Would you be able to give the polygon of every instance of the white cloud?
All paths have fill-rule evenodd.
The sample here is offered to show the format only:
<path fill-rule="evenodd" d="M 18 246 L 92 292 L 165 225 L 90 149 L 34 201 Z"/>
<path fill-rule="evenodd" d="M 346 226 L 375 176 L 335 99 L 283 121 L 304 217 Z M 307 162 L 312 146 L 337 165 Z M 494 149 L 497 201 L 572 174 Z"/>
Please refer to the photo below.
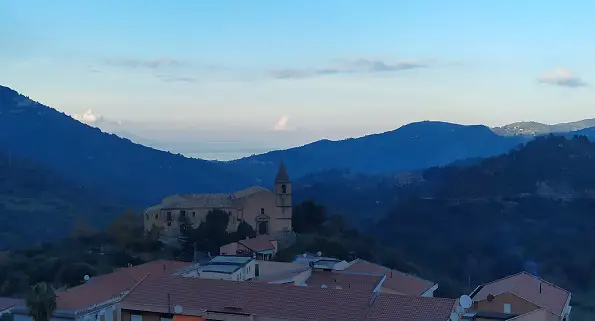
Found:
<path fill-rule="evenodd" d="M 282 116 L 277 122 L 274 127 L 274 130 L 282 131 L 287 129 L 287 122 L 289 121 L 289 117 L 287 116 Z"/>
<path fill-rule="evenodd" d="M 81 115 L 73 115 L 72 117 L 77 120 L 81 122 L 89 125 L 93 125 L 103 120 L 103 117 L 99 114 L 90 109 L 83 114 Z"/>
<path fill-rule="evenodd" d="M 545 73 L 538 78 L 538 82 L 551 85 L 574 88 L 587 86 L 587 83 L 582 79 L 567 69 L 563 68 L 556 68 L 555 70 Z"/>

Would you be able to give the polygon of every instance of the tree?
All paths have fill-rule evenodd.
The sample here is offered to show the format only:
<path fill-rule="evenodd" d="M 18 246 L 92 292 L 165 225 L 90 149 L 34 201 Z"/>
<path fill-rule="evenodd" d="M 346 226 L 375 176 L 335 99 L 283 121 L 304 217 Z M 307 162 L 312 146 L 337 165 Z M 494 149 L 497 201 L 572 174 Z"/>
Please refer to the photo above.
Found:
<path fill-rule="evenodd" d="M 308 200 L 301 203 L 294 207 L 292 221 L 292 227 L 295 232 L 300 233 L 312 233 L 318 231 L 327 219 L 327 213 L 326 209 L 323 205 L 319 205 L 312 201 Z"/>
<path fill-rule="evenodd" d="M 38 283 L 31 288 L 26 300 L 26 304 L 29 314 L 33 319 L 35 321 L 50 321 L 51 317 L 56 309 L 57 305 L 55 292 L 51 285 L 44 283 Z"/>
<path fill-rule="evenodd" d="M 191 221 L 185 216 L 181 216 L 179 224 L 180 233 L 178 237 L 178 241 L 183 251 L 187 250 L 192 247 L 195 241 L 195 233 L 193 225 Z"/>
<path fill-rule="evenodd" d="M 237 230 L 233 235 L 233 240 L 236 241 L 243 240 L 247 238 L 253 238 L 257 236 L 256 232 L 252 227 L 252 226 L 244 221 L 242 221 L 238 226 Z"/>
<path fill-rule="evenodd" d="M 224 245 L 230 243 L 231 239 L 230 235 L 227 231 L 227 226 L 228 228 L 230 214 L 224 211 L 217 209 L 213 209 L 207 213 L 205 221 L 200 224 L 196 231 L 196 236 L 197 248 L 206 252 L 213 253 L 219 253 L 219 248 Z"/>

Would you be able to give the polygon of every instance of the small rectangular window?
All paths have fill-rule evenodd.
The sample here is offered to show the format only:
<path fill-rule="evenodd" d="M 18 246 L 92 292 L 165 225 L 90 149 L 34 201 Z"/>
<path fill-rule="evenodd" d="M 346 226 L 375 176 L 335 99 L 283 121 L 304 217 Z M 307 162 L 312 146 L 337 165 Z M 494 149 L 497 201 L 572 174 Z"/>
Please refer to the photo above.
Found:
<path fill-rule="evenodd" d="M 510 313 L 508 314 L 512 313 L 511 310 L 512 312 L 512 308 L 510 303 L 505 303 L 504 306 L 504 313 Z"/>
<path fill-rule="evenodd" d="M 142 315 L 138 314 L 132 314 L 131 317 L 131 321 L 143 321 L 143 319 Z"/>

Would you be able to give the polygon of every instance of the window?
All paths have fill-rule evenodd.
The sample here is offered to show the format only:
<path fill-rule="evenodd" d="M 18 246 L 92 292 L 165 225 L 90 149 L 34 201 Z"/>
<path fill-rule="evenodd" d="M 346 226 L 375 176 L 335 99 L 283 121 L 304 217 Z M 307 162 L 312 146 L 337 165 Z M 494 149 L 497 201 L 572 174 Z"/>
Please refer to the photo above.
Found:
<path fill-rule="evenodd" d="M 159 216 L 159 215 L 157 212 L 155 215 L 155 219 L 157 220 Z"/>
<path fill-rule="evenodd" d="M 167 217 L 167 221 L 170 222 L 172 221 L 172 216 L 171 212 L 168 212 L 166 213 Z"/>
<path fill-rule="evenodd" d="M 192 212 L 193 219 L 194 218 L 196 217 L 196 212 Z"/>
<path fill-rule="evenodd" d="M 132 314 L 131 317 L 131 321 L 143 321 L 142 315 L 138 314 Z"/>
<path fill-rule="evenodd" d="M 185 219 L 186 217 L 186 212 L 185 210 L 181 210 L 180 213 L 179 220 L 181 221 Z"/>
<path fill-rule="evenodd" d="M 149 218 L 149 215 L 147 214 L 145 214 L 146 219 L 148 222 Z"/>
<path fill-rule="evenodd" d="M 512 313 L 512 308 L 510 303 L 504 303 L 504 313 Z"/>
<path fill-rule="evenodd" d="M 285 184 L 282 184 L 281 186 L 282 194 L 286 194 L 287 192 L 287 188 Z"/>
<path fill-rule="evenodd" d="M 266 214 L 265 213 L 265 212 L 264 208 L 261 208 L 260 213 L 262 215 Z"/>

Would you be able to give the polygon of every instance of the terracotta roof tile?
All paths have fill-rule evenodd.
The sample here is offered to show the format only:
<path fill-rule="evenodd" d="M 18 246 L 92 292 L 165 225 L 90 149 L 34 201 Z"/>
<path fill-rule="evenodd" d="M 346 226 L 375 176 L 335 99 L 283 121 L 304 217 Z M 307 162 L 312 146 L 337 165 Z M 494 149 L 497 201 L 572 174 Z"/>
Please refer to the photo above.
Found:
<path fill-rule="evenodd" d="M 449 320 L 450 315 L 454 309 L 456 300 L 439 298 L 412 296 L 389 294 L 381 294 L 375 301 L 371 312 L 366 320 L 369 321 L 384 321 L 388 320 L 395 321 L 444 321 Z"/>
<path fill-rule="evenodd" d="M 526 300 L 559 316 L 561 315 L 570 296 L 570 292 L 526 272 L 522 272 L 486 284 L 477 288 L 473 297 L 473 301 L 480 301 L 486 299 L 489 294 L 496 296 L 497 295 L 508 292 Z"/>
<path fill-rule="evenodd" d="M 144 307 L 153 311 L 167 311 L 168 307 L 167 294 L 170 294 L 170 306 L 181 305 L 185 311 L 216 311 L 223 312 L 227 310 L 265 317 L 298 320 L 349 320 L 358 321 L 365 320 L 370 308 L 370 294 L 359 291 L 353 291 L 282 285 L 263 283 L 176 277 L 171 276 L 146 280 L 141 283 L 122 300 L 124 307 L 131 306 L 137 309 Z"/>
<path fill-rule="evenodd" d="M 128 291 L 146 276 L 150 275 L 151 277 L 168 275 L 179 269 L 189 266 L 191 263 L 175 261 L 159 260 L 132 267 L 119 269 L 111 273 L 97 276 L 92 278 L 86 283 L 69 289 L 65 291 L 57 291 L 57 305 L 58 309 L 73 310 L 81 309 L 92 305 L 101 303 L 120 296 L 123 292 Z"/>
<path fill-rule="evenodd" d="M 22 303 L 24 301 L 22 300 L 13 298 L 1 297 L 0 298 L 0 311 L 2 311 L 13 307 Z"/>
<path fill-rule="evenodd" d="M 384 277 L 384 274 L 367 274 L 357 273 L 341 272 L 319 271 L 315 270 L 306 281 L 306 285 L 319 287 L 325 285 L 330 288 L 331 287 L 336 288 L 337 286 L 347 290 L 363 290 L 372 293 Z"/>
<path fill-rule="evenodd" d="M 386 267 L 360 259 L 358 259 L 350 265 L 345 271 L 356 272 L 379 273 L 386 274 L 387 277 L 383 283 L 382 287 L 406 295 L 421 295 L 435 285 L 435 283 L 430 281 L 425 280 L 418 277 L 395 270 L 392 270 Z"/>
<path fill-rule="evenodd" d="M 256 236 L 258 237 L 237 241 L 241 244 L 247 248 L 255 252 L 260 252 L 270 250 L 274 250 L 275 248 L 273 244 L 268 236 Z"/>

